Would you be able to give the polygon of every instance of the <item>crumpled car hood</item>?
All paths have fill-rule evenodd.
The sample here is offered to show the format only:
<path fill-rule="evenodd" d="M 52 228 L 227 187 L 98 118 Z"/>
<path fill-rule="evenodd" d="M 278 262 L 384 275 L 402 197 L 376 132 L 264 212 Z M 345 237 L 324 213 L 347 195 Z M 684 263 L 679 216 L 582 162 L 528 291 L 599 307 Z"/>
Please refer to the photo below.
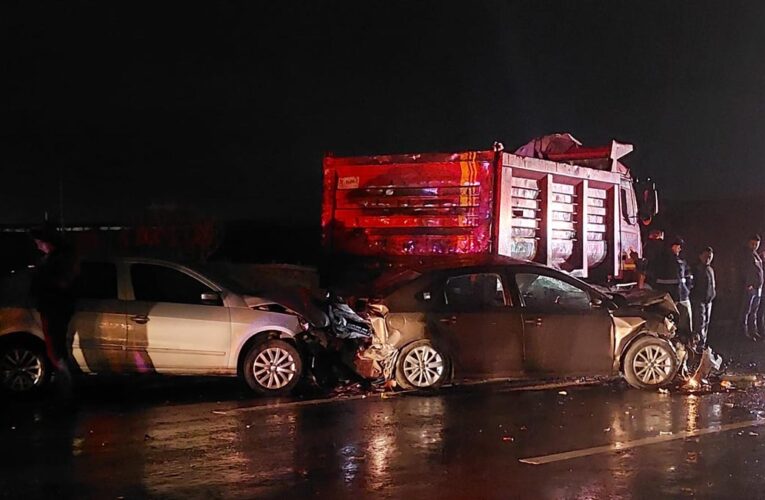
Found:
<path fill-rule="evenodd" d="M 662 291 L 643 289 L 638 289 L 625 292 L 613 293 L 614 301 L 621 307 L 639 307 L 654 312 L 663 316 L 670 314 L 676 319 L 679 315 L 678 310 L 670 295 Z"/>
<path fill-rule="evenodd" d="M 319 306 L 315 303 L 315 298 L 308 289 L 297 289 L 287 291 L 274 291 L 269 293 L 268 297 L 258 296 L 244 296 L 243 299 L 247 306 L 251 308 L 257 308 L 274 304 L 278 304 L 287 309 L 286 313 L 294 313 L 304 318 L 316 327 L 325 327 L 328 323 L 328 319 L 326 315 Z"/>

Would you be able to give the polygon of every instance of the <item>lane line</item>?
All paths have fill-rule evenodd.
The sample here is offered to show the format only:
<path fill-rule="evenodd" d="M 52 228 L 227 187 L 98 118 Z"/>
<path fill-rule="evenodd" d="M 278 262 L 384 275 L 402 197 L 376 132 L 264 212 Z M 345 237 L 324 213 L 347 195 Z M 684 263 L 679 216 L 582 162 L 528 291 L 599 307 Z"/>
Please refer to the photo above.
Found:
<path fill-rule="evenodd" d="M 304 406 L 309 406 L 332 403 L 339 403 L 364 399 L 376 400 L 393 399 L 405 394 L 417 392 L 416 390 L 398 390 L 394 392 L 387 392 L 385 397 L 379 397 L 379 393 L 373 393 L 337 398 L 326 398 L 249 406 L 234 408 L 226 410 L 212 410 L 213 414 L 224 416 L 268 410 L 273 410 Z M 540 383 L 533 385 L 520 385 L 516 387 L 502 388 L 495 391 L 498 393 L 550 390 L 560 388 L 595 385 L 602 383 L 598 381 L 570 381 L 566 382 L 556 382 Z M 431 393 L 432 396 L 445 396 L 457 393 L 460 387 L 466 387 L 507 381 L 507 379 L 494 379 L 482 381 L 465 383 L 446 387 L 443 391 Z"/>
<path fill-rule="evenodd" d="M 703 428 L 693 431 L 683 431 L 667 435 L 661 435 L 624 442 L 617 442 L 607 445 L 588 448 L 553 454 L 521 459 L 519 461 L 523 463 L 534 465 L 541 465 L 550 463 L 617 451 L 693 437 L 745 428 L 765 425 L 765 420 L 759 419 Z"/>
<path fill-rule="evenodd" d="M 328 398 L 290 402 L 243 407 L 235 408 L 227 410 L 213 410 L 212 413 L 225 416 L 245 413 L 289 408 L 303 406 L 310 406 L 331 403 L 338 403 L 366 399 L 378 399 L 382 400 L 396 397 L 396 394 L 402 394 L 403 392 L 397 393 L 384 393 L 387 395 L 384 398 L 379 396 L 379 393 L 375 393 L 338 398 Z"/>

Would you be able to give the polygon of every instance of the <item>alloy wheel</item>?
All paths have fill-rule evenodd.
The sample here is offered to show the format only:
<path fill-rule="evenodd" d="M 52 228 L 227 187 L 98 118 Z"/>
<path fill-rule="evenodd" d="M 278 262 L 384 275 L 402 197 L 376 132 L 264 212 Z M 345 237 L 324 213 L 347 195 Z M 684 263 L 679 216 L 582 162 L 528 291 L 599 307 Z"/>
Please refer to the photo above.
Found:
<path fill-rule="evenodd" d="M 646 384 L 657 385 L 665 382 L 671 376 L 672 368 L 672 364 L 671 353 L 666 349 L 657 345 L 647 345 L 638 351 L 635 356 L 633 362 L 633 369 L 635 374 L 639 380 Z"/>
<path fill-rule="evenodd" d="M 432 347 L 427 345 L 423 345 L 415 348 L 406 355 L 403 365 L 403 371 L 406 378 L 412 385 L 423 388 L 432 386 L 438 382 L 442 376 L 444 371 L 444 362 L 442 356 Z"/>
<path fill-rule="evenodd" d="M 276 347 L 269 347 L 258 354 L 253 363 L 253 373 L 256 380 L 261 386 L 271 390 L 277 390 L 286 386 L 294 377 L 297 371 L 295 361 L 292 355 L 284 349 Z"/>
<path fill-rule="evenodd" d="M 5 388 L 14 392 L 23 392 L 31 390 L 41 384 L 45 373 L 45 369 L 43 359 L 35 352 L 22 346 L 5 351 L 0 359 L 0 377 L 2 384 Z"/>

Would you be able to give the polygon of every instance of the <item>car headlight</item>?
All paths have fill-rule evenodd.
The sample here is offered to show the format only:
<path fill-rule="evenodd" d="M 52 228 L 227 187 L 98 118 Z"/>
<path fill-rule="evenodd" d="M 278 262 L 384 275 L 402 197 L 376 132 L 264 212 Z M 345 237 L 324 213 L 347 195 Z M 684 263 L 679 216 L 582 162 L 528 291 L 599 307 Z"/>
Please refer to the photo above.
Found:
<path fill-rule="evenodd" d="M 664 323 L 666 328 L 669 333 L 673 333 L 675 332 L 677 328 L 675 322 L 669 317 L 671 316 L 666 316 L 664 319 Z"/>

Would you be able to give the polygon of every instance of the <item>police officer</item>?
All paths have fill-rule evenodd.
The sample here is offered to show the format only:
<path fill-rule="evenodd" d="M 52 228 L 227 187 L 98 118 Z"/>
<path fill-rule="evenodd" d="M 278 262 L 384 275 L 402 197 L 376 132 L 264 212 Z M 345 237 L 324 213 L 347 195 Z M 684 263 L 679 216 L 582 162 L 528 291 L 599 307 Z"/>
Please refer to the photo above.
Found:
<path fill-rule="evenodd" d="M 675 237 L 659 260 L 655 269 L 656 274 L 655 279 L 656 288 L 669 294 L 677 306 L 679 313 L 677 328 L 679 333 L 688 337 L 692 336 L 691 307 L 689 296 L 691 281 L 691 276 L 687 262 L 680 255 L 685 242 L 679 237 Z"/>

